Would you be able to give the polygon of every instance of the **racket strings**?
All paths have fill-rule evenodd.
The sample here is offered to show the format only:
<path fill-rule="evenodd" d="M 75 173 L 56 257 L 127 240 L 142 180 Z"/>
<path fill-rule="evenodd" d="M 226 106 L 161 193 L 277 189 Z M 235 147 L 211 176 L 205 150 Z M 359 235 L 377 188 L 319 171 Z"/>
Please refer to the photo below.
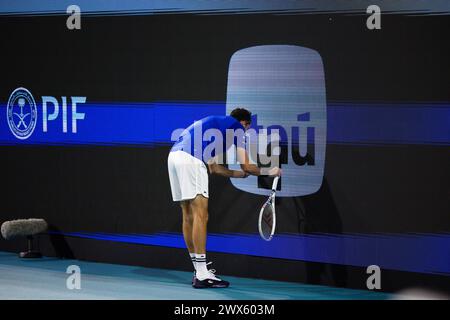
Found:
<path fill-rule="evenodd" d="M 268 203 L 265 207 L 262 214 L 262 220 L 261 227 L 264 237 L 269 238 L 271 235 L 273 227 L 273 211 L 272 204 Z"/>

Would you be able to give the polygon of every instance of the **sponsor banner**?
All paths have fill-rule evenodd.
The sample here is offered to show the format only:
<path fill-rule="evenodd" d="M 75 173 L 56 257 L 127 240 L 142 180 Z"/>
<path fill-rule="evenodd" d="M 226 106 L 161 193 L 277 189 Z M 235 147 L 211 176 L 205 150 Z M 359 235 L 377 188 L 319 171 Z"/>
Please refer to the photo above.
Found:
<path fill-rule="evenodd" d="M 41 97 L 35 97 L 36 107 L 36 115 L 34 131 L 25 139 L 17 138 L 11 130 L 9 122 L 14 120 L 18 130 L 25 130 L 21 120 L 29 127 L 32 117 L 27 116 L 22 119 L 15 115 L 13 120 L 8 115 L 7 102 L 0 103 L 0 144 L 7 145 L 45 144 L 52 145 L 132 145 L 172 144 L 171 138 L 172 132 L 178 128 L 186 128 L 197 120 L 210 115 L 226 115 L 226 102 L 191 102 L 103 103 L 91 102 L 87 96 L 84 104 L 77 104 L 77 113 L 84 113 L 84 119 L 76 121 L 76 133 L 72 132 L 71 101 L 67 108 L 67 132 L 63 131 L 62 110 L 55 119 L 49 121 L 50 114 L 54 113 L 53 106 L 49 105 L 47 112 L 47 131 L 43 132 L 42 103 Z M 366 103 L 344 102 L 327 102 L 327 144 L 372 145 L 411 144 L 439 145 L 446 146 L 450 145 L 450 103 Z M 23 113 L 30 113 L 31 107 L 26 99 Z M 15 100 L 14 113 L 20 114 L 19 100 Z M 254 121 L 253 126 L 258 124 L 258 115 L 254 113 Z"/>

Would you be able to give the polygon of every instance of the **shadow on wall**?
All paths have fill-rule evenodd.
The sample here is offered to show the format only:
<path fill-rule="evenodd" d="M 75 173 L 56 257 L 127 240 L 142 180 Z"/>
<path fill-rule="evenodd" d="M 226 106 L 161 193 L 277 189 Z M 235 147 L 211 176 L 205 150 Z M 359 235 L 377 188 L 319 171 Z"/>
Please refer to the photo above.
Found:
<path fill-rule="evenodd" d="M 54 234 L 62 232 L 55 226 L 50 224 L 48 228 L 49 233 L 48 234 L 50 243 L 54 250 L 55 256 L 58 258 L 74 259 L 75 258 L 73 253 L 64 236 L 60 234 Z"/>
<path fill-rule="evenodd" d="M 343 230 L 342 221 L 331 193 L 328 181 L 324 178 L 320 189 L 312 195 L 292 198 L 295 206 L 299 215 L 298 219 L 299 223 L 298 229 L 300 234 L 311 233 L 328 233 L 341 234 Z M 306 262 L 306 272 L 307 282 L 313 284 L 323 284 L 344 287 L 347 285 L 347 271 L 346 266 L 311 262 Z"/>

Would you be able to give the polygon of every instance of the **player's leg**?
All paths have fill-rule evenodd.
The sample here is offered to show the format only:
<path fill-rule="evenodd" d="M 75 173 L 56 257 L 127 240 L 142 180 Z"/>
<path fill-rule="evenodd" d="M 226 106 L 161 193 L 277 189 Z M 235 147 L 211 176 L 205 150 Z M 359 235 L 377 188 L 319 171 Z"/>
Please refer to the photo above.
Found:
<path fill-rule="evenodd" d="M 202 280 L 210 276 L 206 265 L 206 243 L 207 233 L 208 211 L 208 199 L 200 194 L 197 194 L 196 197 L 189 202 L 189 206 L 192 213 L 193 219 L 193 230 L 192 237 L 194 248 L 196 255 L 196 277 Z"/>
<path fill-rule="evenodd" d="M 193 216 L 189 202 L 191 202 L 188 200 L 187 200 L 179 202 L 182 209 L 183 218 L 182 223 L 182 227 L 184 239 L 187 247 L 195 270 L 196 265 L 195 262 L 195 253 L 196 253 L 192 237 L 193 235 Z"/>
<path fill-rule="evenodd" d="M 192 213 L 193 221 L 193 242 L 195 253 L 200 254 L 206 254 L 207 221 L 208 223 L 208 198 L 198 194 L 194 199 L 190 201 L 190 208 Z"/>
<path fill-rule="evenodd" d="M 180 205 L 182 209 L 183 218 L 182 225 L 184 239 L 189 252 L 191 253 L 195 253 L 197 251 L 195 251 L 192 237 L 193 233 L 192 231 L 193 227 L 193 215 L 191 211 L 191 208 L 189 204 L 189 201 L 182 201 L 181 200 Z"/>
<path fill-rule="evenodd" d="M 217 277 L 206 268 L 206 244 L 207 234 L 208 212 L 208 198 L 200 194 L 198 194 L 194 199 L 190 201 L 190 205 L 193 216 L 193 241 L 196 254 L 196 278 L 193 284 L 195 288 L 206 288 L 210 287 L 215 288 L 224 288 L 229 286 L 229 283 Z"/>

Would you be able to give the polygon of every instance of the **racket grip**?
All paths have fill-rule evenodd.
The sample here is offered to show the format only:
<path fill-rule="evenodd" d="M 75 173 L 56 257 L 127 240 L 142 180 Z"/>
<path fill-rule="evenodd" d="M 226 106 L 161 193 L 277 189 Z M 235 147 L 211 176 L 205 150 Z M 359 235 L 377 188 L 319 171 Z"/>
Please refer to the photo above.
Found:
<path fill-rule="evenodd" d="M 277 186 L 278 184 L 279 176 L 276 176 L 273 181 L 272 187 L 272 191 L 276 191 Z"/>

